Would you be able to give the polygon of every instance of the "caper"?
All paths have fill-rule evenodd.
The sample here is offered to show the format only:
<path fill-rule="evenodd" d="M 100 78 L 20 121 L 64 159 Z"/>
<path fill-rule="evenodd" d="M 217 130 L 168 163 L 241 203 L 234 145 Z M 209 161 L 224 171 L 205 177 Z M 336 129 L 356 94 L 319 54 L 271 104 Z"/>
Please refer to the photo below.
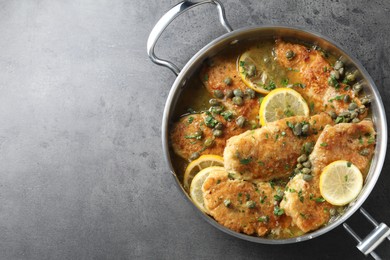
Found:
<path fill-rule="evenodd" d="M 302 125 L 299 123 L 298 123 L 294 126 L 293 131 L 293 133 L 298 136 L 300 136 L 302 133 Z"/>
<path fill-rule="evenodd" d="M 349 82 L 352 82 L 356 80 L 355 74 L 353 73 L 347 73 L 345 78 L 347 78 L 345 79 Z"/>
<path fill-rule="evenodd" d="M 301 164 L 306 168 L 311 168 L 311 162 L 309 161 L 307 161 Z"/>
<path fill-rule="evenodd" d="M 362 98 L 361 101 L 362 105 L 366 105 L 365 106 L 371 103 L 371 100 L 369 98 L 365 97 L 366 98 Z"/>
<path fill-rule="evenodd" d="M 350 103 L 348 107 L 348 110 L 352 111 L 350 110 L 354 110 L 359 107 L 358 106 L 356 103 Z"/>
<path fill-rule="evenodd" d="M 223 111 L 224 107 L 222 106 L 211 106 L 209 110 L 211 112 L 217 114 L 219 114 Z"/>
<path fill-rule="evenodd" d="M 236 120 L 236 122 L 237 126 L 242 127 L 240 128 L 244 127 L 246 120 L 246 118 L 242 116 L 239 116 Z"/>
<path fill-rule="evenodd" d="M 288 50 L 286 53 L 286 58 L 289 60 L 293 59 L 295 57 L 295 53 L 291 50 Z"/>
<path fill-rule="evenodd" d="M 358 93 L 362 90 L 363 86 L 359 83 L 357 83 L 353 85 L 353 90 L 357 92 Z"/>
<path fill-rule="evenodd" d="M 202 130 L 197 130 L 194 134 L 194 136 L 201 137 L 202 137 L 203 133 Z"/>
<path fill-rule="evenodd" d="M 234 98 L 233 96 L 233 103 L 240 106 L 243 104 L 243 99 L 240 97 L 239 96 L 235 96 Z"/>
<path fill-rule="evenodd" d="M 344 122 L 347 123 L 351 122 L 353 120 L 351 118 L 347 117 L 345 119 L 344 117 Z"/>
<path fill-rule="evenodd" d="M 358 113 L 355 109 L 355 111 L 351 112 L 351 119 L 355 119 L 358 115 Z"/>
<path fill-rule="evenodd" d="M 332 119 L 336 119 L 337 118 L 337 114 L 333 111 L 330 111 L 329 114 L 330 115 Z"/>
<path fill-rule="evenodd" d="M 310 125 L 306 124 L 302 126 L 302 134 L 307 134 L 309 130 L 309 126 Z"/>
<path fill-rule="evenodd" d="M 300 171 L 304 174 L 310 174 L 311 173 L 311 169 L 307 168 L 304 168 Z"/>
<path fill-rule="evenodd" d="M 303 167 L 304 166 L 300 163 L 299 162 L 296 166 L 297 169 L 302 169 Z"/>
<path fill-rule="evenodd" d="M 309 174 L 303 174 L 302 178 L 303 178 L 304 181 L 311 181 L 313 178 L 313 176 Z"/>
<path fill-rule="evenodd" d="M 338 71 L 334 70 L 330 72 L 330 76 L 336 79 L 339 79 L 340 77 L 340 75 Z"/>
<path fill-rule="evenodd" d="M 299 169 L 295 168 L 297 169 L 294 169 L 294 173 L 296 174 L 300 174 L 301 173 Z"/>
<path fill-rule="evenodd" d="M 364 114 L 366 110 L 365 106 L 363 105 L 359 107 L 358 112 L 360 114 Z"/>
<path fill-rule="evenodd" d="M 250 77 L 254 76 L 256 71 L 256 67 L 254 65 L 250 65 L 248 68 L 247 75 Z"/>
<path fill-rule="evenodd" d="M 214 142 L 215 141 L 211 138 L 209 138 L 205 140 L 204 145 L 206 147 L 210 147 Z"/>
<path fill-rule="evenodd" d="M 343 112 L 339 114 L 340 117 L 349 118 L 350 116 L 350 112 L 346 111 Z"/>
<path fill-rule="evenodd" d="M 351 100 L 350 96 L 349 95 L 345 95 L 343 99 L 343 100 L 345 103 L 349 103 Z"/>
<path fill-rule="evenodd" d="M 191 160 L 195 160 L 200 157 L 200 153 L 199 152 L 195 152 L 191 154 L 190 159 Z"/>
<path fill-rule="evenodd" d="M 231 77 L 227 77 L 224 79 L 224 83 L 229 86 L 232 84 L 232 78 Z"/>
<path fill-rule="evenodd" d="M 334 69 L 337 70 L 339 70 L 342 66 L 343 68 L 343 62 L 339 60 L 335 62 Z"/>
<path fill-rule="evenodd" d="M 234 96 L 239 97 L 243 97 L 244 96 L 242 91 L 239 89 L 235 89 L 233 92 Z"/>
<path fill-rule="evenodd" d="M 231 98 L 235 96 L 234 95 L 233 90 L 227 90 L 226 92 L 226 96 L 227 98 Z"/>
<path fill-rule="evenodd" d="M 216 137 L 221 137 L 223 134 L 223 132 L 224 131 L 220 130 L 217 129 L 213 131 L 213 135 Z"/>
<path fill-rule="evenodd" d="M 303 162 L 307 161 L 308 158 L 306 154 L 302 154 L 302 155 L 298 157 L 297 161 L 300 163 L 304 163 Z"/>
<path fill-rule="evenodd" d="M 223 124 L 219 122 L 219 124 L 218 122 L 214 128 L 218 130 L 222 130 L 223 128 Z"/>
<path fill-rule="evenodd" d="M 210 99 L 209 102 L 210 105 L 215 106 L 219 105 L 219 101 L 216 99 Z"/>
<path fill-rule="evenodd" d="M 345 70 L 344 71 L 344 67 L 341 67 L 338 71 L 340 76 L 342 76 L 343 75 Z"/>
<path fill-rule="evenodd" d="M 224 96 L 224 94 L 222 90 L 214 90 L 214 96 L 217 98 L 222 99 Z"/>
<path fill-rule="evenodd" d="M 367 156 L 369 153 L 369 149 L 365 148 L 359 152 L 360 155 Z"/>
<path fill-rule="evenodd" d="M 228 199 L 226 199 L 224 200 L 224 204 L 226 207 L 230 207 L 231 203 L 232 202 Z"/>
<path fill-rule="evenodd" d="M 249 96 L 249 97 L 253 99 L 254 97 L 255 99 L 255 91 L 252 89 L 248 88 L 245 90 L 245 94 Z"/>
<path fill-rule="evenodd" d="M 250 200 L 246 202 L 246 206 L 251 209 L 252 209 L 256 207 L 256 202 L 255 202 L 251 200 Z"/>
<path fill-rule="evenodd" d="M 354 118 L 352 121 L 352 123 L 359 123 L 361 121 L 357 118 Z"/>
<path fill-rule="evenodd" d="M 311 153 L 314 147 L 314 143 L 312 142 L 308 142 L 304 144 L 303 148 L 306 153 L 309 154 Z"/>

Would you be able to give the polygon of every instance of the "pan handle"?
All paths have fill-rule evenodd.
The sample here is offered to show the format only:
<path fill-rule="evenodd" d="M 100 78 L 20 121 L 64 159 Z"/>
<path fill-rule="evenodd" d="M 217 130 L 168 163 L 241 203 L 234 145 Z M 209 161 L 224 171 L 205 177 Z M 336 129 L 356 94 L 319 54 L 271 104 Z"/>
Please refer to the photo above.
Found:
<path fill-rule="evenodd" d="M 370 221 L 375 227 L 364 239 L 361 239 L 351 228 L 348 224 L 344 223 L 343 225 L 350 235 L 354 237 L 359 243 L 357 246 L 358 249 L 367 256 L 369 254 L 375 259 L 381 259 L 374 251 L 376 247 L 378 247 L 386 238 L 390 241 L 390 228 L 384 223 L 379 223 L 366 211 L 362 208 L 360 208 L 360 213 Z"/>
<path fill-rule="evenodd" d="M 180 73 L 180 69 L 176 65 L 169 61 L 158 58 L 155 54 L 154 51 L 155 46 L 159 38 L 168 25 L 177 17 L 186 11 L 196 6 L 204 4 L 209 3 L 216 5 L 219 13 L 219 19 L 224 28 L 231 33 L 232 29 L 226 19 L 225 11 L 221 3 L 217 0 L 205 0 L 196 2 L 192 1 L 184 1 L 179 3 L 173 7 L 166 13 L 159 20 L 152 30 L 148 38 L 147 45 L 147 51 L 148 55 L 153 62 L 159 65 L 167 67 L 173 71 L 176 76 Z"/>

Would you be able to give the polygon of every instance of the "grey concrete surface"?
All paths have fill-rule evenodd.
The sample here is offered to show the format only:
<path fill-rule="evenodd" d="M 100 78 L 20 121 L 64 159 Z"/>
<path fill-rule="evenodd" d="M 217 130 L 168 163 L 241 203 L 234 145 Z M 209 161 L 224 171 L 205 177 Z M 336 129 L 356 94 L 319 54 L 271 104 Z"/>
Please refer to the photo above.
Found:
<path fill-rule="evenodd" d="M 366 259 L 355 247 L 356 242 L 340 227 L 314 240 L 290 245 L 274 246 L 251 243 L 229 236 L 206 223 L 184 199 L 175 186 L 162 155 L 161 140 L 161 118 L 167 95 L 175 77 L 168 69 L 154 65 L 146 56 L 146 40 L 155 23 L 176 1 L 89 0 L 77 1 L 45 0 L 1 0 L 0 5 L 0 259 Z M 359 59 L 372 76 L 380 91 L 388 114 L 390 106 L 390 36 L 389 1 L 316 1 L 222 0 L 229 20 L 233 28 L 266 24 L 296 25 L 319 32 L 332 38 Z M 208 6 L 202 6 L 187 13 L 173 22 L 162 37 L 156 52 L 181 66 L 204 45 L 224 32 L 216 17 L 216 10 Z M 374 190 L 363 206 L 379 221 L 390 223 L 390 165 L 388 155 L 383 172 Z M 347 222 L 364 237 L 371 227 L 356 213 Z M 385 259 L 390 259 L 390 242 L 386 241 L 376 251 Z"/>

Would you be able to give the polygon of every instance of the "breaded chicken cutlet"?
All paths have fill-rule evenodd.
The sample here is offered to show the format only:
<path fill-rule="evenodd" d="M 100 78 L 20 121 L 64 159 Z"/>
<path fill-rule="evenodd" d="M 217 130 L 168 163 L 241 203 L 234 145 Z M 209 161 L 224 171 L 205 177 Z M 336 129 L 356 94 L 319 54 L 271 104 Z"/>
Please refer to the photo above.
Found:
<path fill-rule="evenodd" d="M 290 227 L 291 219 L 285 215 L 277 213 L 278 208 L 275 208 L 276 202 L 282 198 L 283 191 L 283 187 L 273 186 L 269 182 L 253 183 L 241 180 L 230 178 L 227 172 L 220 171 L 211 173 L 206 179 L 202 187 L 205 206 L 209 214 L 216 219 L 219 223 L 232 230 L 250 235 L 264 236 L 274 230 L 285 229 Z"/>
<path fill-rule="evenodd" d="M 330 210 L 333 206 L 321 198 L 319 187 L 319 178 L 323 169 L 329 164 L 338 160 L 346 160 L 357 166 L 365 178 L 374 152 L 375 142 L 375 132 L 372 121 L 364 120 L 359 123 L 343 123 L 333 126 L 329 126 L 325 127 L 309 157 L 312 167 L 312 173 L 313 179 L 309 181 L 305 181 L 302 174 L 298 174 L 287 184 L 284 198 L 280 205 L 285 211 L 286 215 L 292 217 L 293 221 L 302 231 L 307 232 L 318 228 L 328 222 L 330 218 Z"/>
<path fill-rule="evenodd" d="M 227 171 L 235 174 L 236 178 L 241 178 L 247 180 L 266 181 L 278 178 L 284 178 L 290 175 L 296 164 L 296 160 L 303 152 L 305 143 L 311 143 L 313 146 L 324 127 L 328 124 L 334 124 L 331 118 L 327 113 L 323 113 L 310 117 L 299 116 L 282 119 L 268 124 L 258 129 L 252 130 L 236 136 L 231 137 L 227 142 L 224 152 L 224 165 Z M 297 135 L 293 128 L 298 124 L 305 125 L 308 130 L 306 134 Z"/>

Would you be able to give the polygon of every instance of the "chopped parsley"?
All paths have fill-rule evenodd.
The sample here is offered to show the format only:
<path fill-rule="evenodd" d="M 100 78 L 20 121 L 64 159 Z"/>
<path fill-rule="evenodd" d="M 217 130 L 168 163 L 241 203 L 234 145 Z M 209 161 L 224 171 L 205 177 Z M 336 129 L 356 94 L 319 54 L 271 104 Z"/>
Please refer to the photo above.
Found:
<path fill-rule="evenodd" d="M 233 116 L 233 112 L 229 111 L 225 111 L 220 114 L 224 117 L 225 120 L 230 122 L 231 121 Z"/>
<path fill-rule="evenodd" d="M 281 83 L 283 86 L 287 86 L 289 81 L 287 77 L 285 80 L 284 78 L 281 82 Z"/>
<path fill-rule="evenodd" d="M 284 111 L 284 115 L 288 117 L 291 117 L 295 115 L 291 110 L 287 109 Z"/>
<path fill-rule="evenodd" d="M 291 122 L 287 121 L 286 123 L 289 128 L 294 129 L 294 126 Z"/>
<path fill-rule="evenodd" d="M 195 117 L 191 116 L 188 118 L 188 123 L 191 124 L 193 122 L 194 118 Z"/>
<path fill-rule="evenodd" d="M 329 145 L 325 142 L 324 142 L 320 144 L 322 147 L 325 147 Z"/>
<path fill-rule="evenodd" d="M 348 168 L 351 167 L 352 163 L 351 162 L 347 162 L 347 166 Z"/>
<path fill-rule="evenodd" d="M 260 222 L 265 223 L 263 222 L 268 222 L 269 220 L 269 216 L 262 216 L 258 218 L 257 221 Z"/>
<path fill-rule="evenodd" d="M 302 193 L 302 190 L 299 190 L 298 192 L 298 196 L 301 203 L 303 203 L 304 199 L 304 197 Z"/>
<path fill-rule="evenodd" d="M 258 161 L 258 163 L 257 161 L 258 165 L 263 166 L 265 165 L 263 161 Z"/>
<path fill-rule="evenodd" d="M 312 111 L 313 113 L 314 109 L 314 102 L 310 102 L 309 107 L 310 105 L 310 111 Z"/>
<path fill-rule="evenodd" d="M 274 211 L 273 213 L 275 214 L 273 215 L 280 216 L 284 214 L 284 209 L 282 209 L 277 206 L 275 206 Z"/>
<path fill-rule="evenodd" d="M 267 198 L 267 196 L 263 196 L 265 197 L 260 197 L 260 203 L 263 204 L 264 204 L 264 203 Z"/>
<path fill-rule="evenodd" d="M 241 164 L 245 165 L 249 164 L 252 160 L 252 159 L 250 156 L 249 158 L 245 158 L 240 160 L 240 162 Z"/>
<path fill-rule="evenodd" d="M 329 102 L 333 102 L 335 100 L 339 100 L 337 101 L 343 100 L 343 99 L 345 95 L 337 95 L 339 96 L 335 96 L 335 97 L 330 99 Z"/>
<path fill-rule="evenodd" d="M 208 115 L 204 120 L 204 121 L 206 125 L 207 126 L 211 128 L 214 128 L 217 123 L 218 125 L 218 121 L 215 118 L 210 115 Z"/>
<path fill-rule="evenodd" d="M 269 81 L 271 82 L 267 85 L 264 84 L 263 87 L 264 89 L 270 91 L 276 88 L 276 86 L 274 82 L 273 81 Z"/>
<path fill-rule="evenodd" d="M 372 144 L 375 143 L 375 137 L 369 137 L 367 141 L 368 144 Z"/>

